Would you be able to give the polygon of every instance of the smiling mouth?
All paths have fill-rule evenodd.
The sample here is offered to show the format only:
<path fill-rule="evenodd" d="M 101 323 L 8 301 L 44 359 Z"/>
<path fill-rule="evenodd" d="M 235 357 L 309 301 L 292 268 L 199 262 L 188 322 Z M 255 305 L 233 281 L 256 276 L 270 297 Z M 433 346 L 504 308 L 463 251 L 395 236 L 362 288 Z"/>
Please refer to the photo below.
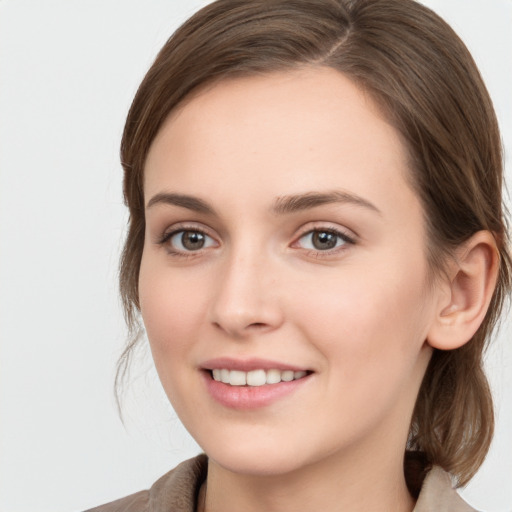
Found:
<path fill-rule="evenodd" d="M 221 369 L 208 370 L 213 380 L 232 386 L 243 386 L 256 387 L 268 385 L 278 384 L 282 382 L 289 382 L 301 379 L 313 373 L 309 371 L 300 371 L 271 369 L 267 370 L 261 369 L 257 369 L 248 371 Z"/>

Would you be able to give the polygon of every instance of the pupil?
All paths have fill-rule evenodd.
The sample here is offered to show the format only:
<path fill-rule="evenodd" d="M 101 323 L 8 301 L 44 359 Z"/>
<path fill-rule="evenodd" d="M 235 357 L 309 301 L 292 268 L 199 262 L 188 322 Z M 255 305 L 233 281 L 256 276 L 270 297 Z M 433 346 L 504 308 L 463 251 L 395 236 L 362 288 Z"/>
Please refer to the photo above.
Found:
<path fill-rule="evenodd" d="M 182 243 L 185 248 L 189 250 L 197 250 L 202 248 L 205 242 L 204 238 L 205 238 L 203 234 L 198 232 L 184 232 L 182 236 Z"/>
<path fill-rule="evenodd" d="M 335 248 L 337 240 L 337 235 L 327 232 L 314 232 L 312 239 L 313 245 L 316 249 L 321 250 L 325 250 Z"/>

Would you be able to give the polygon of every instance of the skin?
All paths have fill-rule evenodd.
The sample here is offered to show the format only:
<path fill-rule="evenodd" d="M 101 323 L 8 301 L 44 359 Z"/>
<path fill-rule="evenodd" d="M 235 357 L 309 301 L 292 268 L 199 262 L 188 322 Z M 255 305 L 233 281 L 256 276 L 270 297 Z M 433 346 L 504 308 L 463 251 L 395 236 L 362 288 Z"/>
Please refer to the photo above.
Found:
<path fill-rule="evenodd" d="M 446 287 L 429 285 L 423 210 L 407 179 L 409 168 L 405 146 L 397 131 L 383 117 L 368 95 L 335 70 L 315 67 L 263 76 L 223 81 L 194 95 L 168 118 L 152 144 L 145 167 L 146 234 L 139 284 L 141 310 L 156 367 L 167 395 L 183 423 L 210 458 L 206 497 L 206 511 L 290 510 L 411 511 L 415 505 L 405 486 L 402 460 L 415 399 L 433 349 L 426 340 L 438 316 L 439 304 L 447 300 Z M 312 370 L 313 374 L 297 391 L 265 407 L 247 411 L 227 408 L 212 399 L 206 389 L 201 364 L 215 357 L 270 359 Z M 284 213 L 272 211 L 276 203 L 289 195 L 342 191 L 344 200 Z M 181 229 L 206 232 L 204 248 L 186 252 L 179 244 L 180 235 L 161 243 L 165 234 Z M 313 230 L 338 230 L 352 241 L 338 237 L 335 250 L 315 250 L 307 233 Z M 196 210 L 152 198 L 170 193 L 193 196 L 207 203 L 215 213 Z"/>

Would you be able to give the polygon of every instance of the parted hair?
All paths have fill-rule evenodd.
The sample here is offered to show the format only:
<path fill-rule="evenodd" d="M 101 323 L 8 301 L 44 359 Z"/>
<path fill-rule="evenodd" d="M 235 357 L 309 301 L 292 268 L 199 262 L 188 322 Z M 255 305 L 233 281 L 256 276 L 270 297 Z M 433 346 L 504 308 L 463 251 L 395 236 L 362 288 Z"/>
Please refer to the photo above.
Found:
<path fill-rule="evenodd" d="M 483 355 L 510 288 L 511 265 L 502 197 L 503 165 L 501 141 L 496 117 L 491 100 L 474 61 L 464 44 L 445 21 L 415 0 L 218 0 L 201 9 L 180 27 L 164 45 L 139 87 L 128 114 L 121 145 L 121 159 L 124 170 L 124 200 L 129 209 L 129 226 L 120 265 L 120 291 L 131 335 L 117 366 L 116 387 L 124 379 L 133 349 L 140 342 L 138 281 L 145 231 L 143 178 L 145 161 L 151 144 L 165 119 L 193 90 L 230 77 L 258 75 L 307 66 L 326 66 L 339 71 L 368 93 L 377 103 L 388 120 L 402 135 L 410 156 L 410 180 L 423 206 L 427 234 L 426 253 L 433 275 L 442 272 L 444 264 L 456 248 L 479 230 L 488 230 L 494 235 L 500 258 L 498 281 L 485 319 L 471 340 L 457 350 L 443 351 L 435 349 L 421 386 L 413 414 L 405 460 L 406 477 L 415 464 L 425 471 L 433 463 L 454 474 L 459 486 L 467 483 L 482 463 L 488 451 L 494 428 L 493 403 L 483 365 Z M 412 494 L 417 492 L 414 475 L 407 478 Z"/>

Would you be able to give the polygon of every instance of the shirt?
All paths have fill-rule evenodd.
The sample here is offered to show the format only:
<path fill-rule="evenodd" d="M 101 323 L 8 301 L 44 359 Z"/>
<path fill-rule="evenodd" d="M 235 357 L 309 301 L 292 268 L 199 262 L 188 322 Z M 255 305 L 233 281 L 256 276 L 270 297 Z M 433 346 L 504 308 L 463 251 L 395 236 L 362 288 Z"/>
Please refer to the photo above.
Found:
<path fill-rule="evenodd" d="M 90 509 L 85 512 L 196 512 L 198 491 L 206 478 L 208 460 L 206 455 L 202 454 L 192 459 L 185 461 L 156 481 L 149 490 L 141 491 L 104 505 Z M 466 503 L 452 487 L 450 475 L 435 465 L 428 473 L 424 481 L 415 507 L 413 512 L 478 512 Z"/>

